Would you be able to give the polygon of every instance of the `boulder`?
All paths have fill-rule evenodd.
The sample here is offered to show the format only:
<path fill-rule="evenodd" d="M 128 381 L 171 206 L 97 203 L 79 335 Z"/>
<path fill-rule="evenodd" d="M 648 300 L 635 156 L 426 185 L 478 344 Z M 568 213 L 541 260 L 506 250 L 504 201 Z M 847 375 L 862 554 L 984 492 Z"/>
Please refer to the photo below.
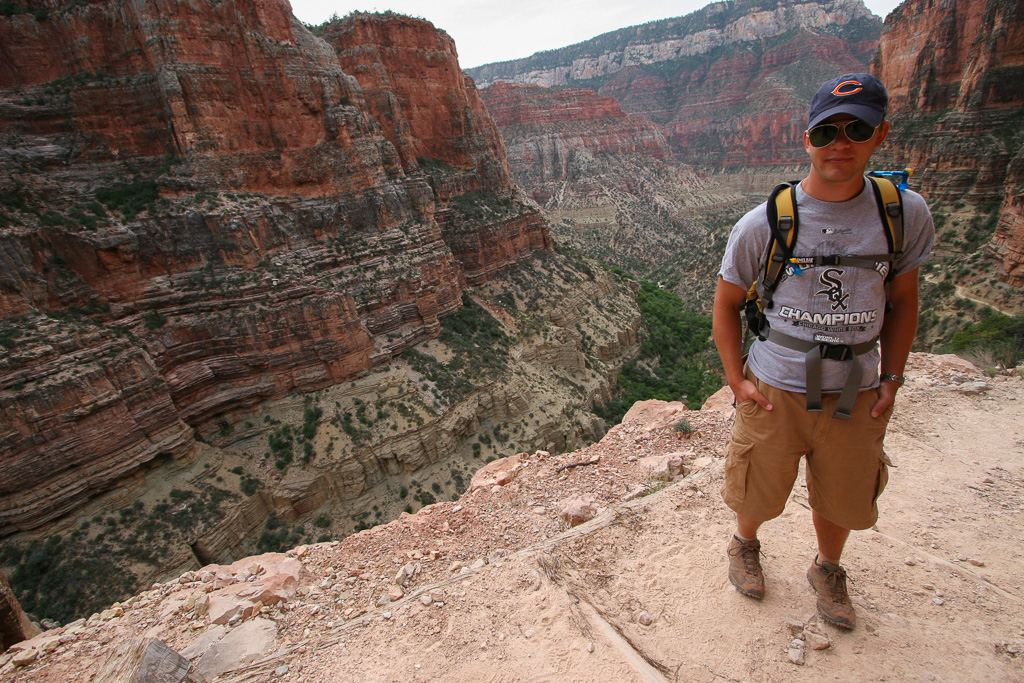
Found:
<path fill-rule="evenodd" d="M 471 492 L 479 488 L 488 489 L 496 485 L 503 486 L 511 482 L 522 465 L 523 454 L 516 455 L 492 461 L 481 468 L 473 475 L 467 493 Z"/>
<path fill-rule="evenodd" d="M 587 521 L 595 517 L 597 513 L 597 509 L 592 500 L 588 498 L 580 496 L 577 496 L 561 501 L 555 505 L 556 512 L 561 519 L 571 527 L 574 527 Z"/>
<path fill-rule="evenodd" d="M 41 632 L 39 628 L 34 626 L 22 610 L 19 603 L 2 572 L 0 572 L 0 653 L 15 643 L 35 637 Z"/>
<path fill-rule="evenodd" d="M 269 653 L 274 644 L 278 629 L 272 620 L 257 618 L 242 624 L 231 630 L 220 626 L 209 629 L 191 646 L 182 650 L 182 655 L 196 661 L 195 669 L 198 674 L 206 678 L 211 679 L 220 674 L 248 664 Z"/>
<path fill-rule="evenodd" d="M 660 481 L 670 481 L 675 477 L 686 473 L 686 468 L 684 462 L 684 454 L 680 452 L 676 452 L 662 455 L 645 457 L 639 460 L 640 466 L 646 470 L 651 478 Z"/>

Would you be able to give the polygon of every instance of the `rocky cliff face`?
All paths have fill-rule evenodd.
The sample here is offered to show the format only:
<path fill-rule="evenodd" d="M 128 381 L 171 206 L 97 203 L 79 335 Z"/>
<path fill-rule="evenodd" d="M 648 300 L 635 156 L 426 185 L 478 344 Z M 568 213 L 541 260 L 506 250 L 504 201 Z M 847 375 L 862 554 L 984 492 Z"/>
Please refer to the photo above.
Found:
<path fill-rule="evenodd" d="M 151 483 L 146 471 L 170 460 L 179 471 L 231 459 L 237 444 L 275 459 L 248 469 L 266 502 L 244 530 L 262 523 L 269 509 L 301 517 L 288 492 L 310 490 L 287 482 L 292 454 L 269 447 L 273 406 L 294 405 L 293 397 L 358 381 L 377 386 L 404 350 L 439 336 L 443 318 L 463 308 L 468 285 L 482 286 L 551 243 L 543 219 L 514 195 L 501 138 L 457 62 L 452 41 L 425 21 L 390 15 L 356 15 L 326 27 L 318 38 L 293 18 L 286 1 L 79 3 L 55 9 L 42 1 L 0 18 L 0 192 L 0 470 L 0 537 L 63 519 L 92 498 L 126 482 Z M 346 469 L 366 470 L 366 485 L 332 486 L 326 495 L 365 493 L 388 476 L 449 457 L 392 459 L 375 445 L 384 435 L 361 434 L 359 443 L 338 428 L 334 439 L 348 444 Z M 619 333 L 634 335 L 609 355 L 635 351 L 637 322 L 625 302 Z M 596 398 L 557 393 L 564 420 Z M 197 543 L 216 521 L 180 524 L 181 540 Z M 461 399 L 448 397 L 422 414 L 442 421 Z M 97 505 L 103 515 L 129 503 L 133 496 L 118 494 Z M 473 434 L 473 420 L 451 431 L 454 446 Z M 606 282 L 602 296 L 629 299 L 628 289 Z M 206 543 L 218 557 L 245 539 Z M 562 429 L 571 445 L 591 427 Z M 212 498 L 229 498 L 220 474 Z M 380 466 L 359 461 L 372 452 L 382 453 Z M 420 428 L 404 422 L 390 438 Z M 326 439 L 318 461 L 330 470 Z M 304 465 L 318 454 L 308 447 Z"/>
<path fill-rule="evenodd" d="M 676 158 L 700 170 L 715 186 L 707 198 L 707 211 L 696 218 L 723 238 L 737 211 L 729 212 L 724 189 L 746 195 L 751 207 L 777 182 L 807 172 L 801 139 L 808 103 L 817 85 L 838 73 L 862 70 L 878 72 L 891 89 L 893 134 L 875 159 L 875 168 L 915 168 L 912 185 L 930 200 L 940 229 L 937 250 L 940 277 L 929 273 L 929 282 L 951 277 L 950 285 L 969 286 L 971 298 L 1010 313 L 1021 312 L 1021 204 L 1019 174 L 1022 137 L 1021 104 L 1021 22 L 1014 3 L 995 0 L 967 2 L 922 2 L 906 2 L 889 16 L 884 27 L 858 2 L 760 4 L 755 2 L 716 3 L 690 15 L 613 32 L 574 46 L 470 70 L 479 83 L 494 89 L 500 81 L 589 87 L 619 102 L 623 112 L 654 122 Z M 679 251 L 684 257 L 656 264 L 651 274 L 693 292 L 679 277 L 700 271 L 699 263 L 716 258 L 715 250 L 700 246 Z M 948 339 L 962 322 L 963 307 L 976 304 L 962 301 L 949 307 L 946 324 L 927 333 L 930 341 Z M 517 126 L 502 127 L 509 143 L 530 134 Z M 595 140 L 604 134 L 605 123 L 581 123 Z M 941 308 L 950 291 L 934 289 L 927 300 Z M 511 153 L 514 174 L 536 163 Z M 586 170 L 580 178 L 596 179 L 602 171 Z M 591 252 L 605 257 L 599 239 Z M 495 107 L 503 106 L 504 96 L 494 96 Z M 645 268 L 622 264 L 642 274 Z"/>
<path fill-rule="evenodd" d="M 570 178 L 582 175 L 582 169 L 573 166 L 573 153 L 620 155 L 641 155 L 662 161 L 672 155 L 656 127 L 648 121 L 627 116 L 614 98 L 601 96 L 587 88 L 545 88 L 499 82 L 484 91 L 484 102 L 509 146 L 508 156 L 517 184 L 530 191 L 534 199 L 543 204 L 551 194 L 533 190 L 537 184 L 560 183 Z"/>
<path fill-rule="evenodd" d="M 444 31 L 423 31 L 423 21 L 397 15 L 384 22 L 370 15 L 356 15 L 347 21 L 330 23 L 324 29 L 323 36 L 335 50 L 342 69 L 358 81 L 369 113 L 377 122 L 383 135 L 397 149 L 405 168 L 415 168 L 417 161 L 440 162 L 456 167 L 477 169 L 482 186 L 501 191 L 511 189 L 511 182 L 501 140 L 480 102 L 474 83 L 463 74 L 458 64 L 454 42 Z"/>
<path fill-rule="evenodd" d="M 617 99 L 625 111 L 656 121 L 677 158 L 691 165 L 715 167 L 761 165 L 800 164 L 805 160 L 799 142 L 806 113 L 806 103 L 818 83 L 834 73 L 863 69 L 876 45 L 880 22 L 857 0 L 818 3 L 798 1 L 767 4 L 755 1 L 715 3 L 684 17 L 659 21 L 603 35 L 587 42 L 524 59 L 479 67 L 469 71 L 481 86 L 501 80 L 542 85 L 583 85 Z"/>
<path fill-rule="evenodd" d="M 933 201 L 949 204 L 968 203 L 987 216 L 985 234 L 970 235 L 950 224 L 946 240 L 950 247 L 962 239 L 984 245 L 977 257 L 981 272 L 966 276 L 968 280 L 984 280 L 993 269 L 1003 283 L 1017 289 L 1023 285 L 1022 268 L 1020 165 L 1024 125 L 1020 115 L 1024 100 L 1024 22 L 1017 3 L 995 0 L 971 0 L 960 2 L 922 2 L 911 0 L 902 4 L 887 18 L 874 65 L 890 89 L 895 133 L 891 138 L 895 156 L 917 170 L 915 181 Z M 986 298 L 1011 309 L 1020 307 L 1019 296 L 1007 297 L 1012 291 L 986 290 Z"/>
<path fill-rule="evenodd" d="M 709 293 L 695 273 L 675 265 L 681 255 L 714 245 L 707 217 L 709 207 L 727 211 L 743 199 L 742 194 L 724 190 L 714 181 L 673 160 L 673 154 L 659 128 L 649 120 L 624 113 L 615 98 L 599 95 L 589 88 L 554 87 L 498 82 L 483 90 L 483 99 L 505 139 L 515 183 L 541 205 L 559 239 L 607 263 L 643 275 L 657 274 L 658 278 L 675 286 L 686 280 L 679 294 L 700 307 Z M 713 276 L 698 268 L 700 274 L 713 283 Z"/>
<path fill-rule="evenodd" d="M 1024 160 L 1018 155 L 1012 162 L 1007 172 L 1006 183 L 1006 195 L 1000 209 L 999 220 L 993 239 L 993 245 L 999 254 L 1003 255 L 1002 263 L 1006 283 L 1018 287 L 1024 287 Z"/>
<path fill-rule="evenodd" d="M 716 269 L 731 225 L 782 179 L 801 175 L 806 159 L 800 140 L 805 125 L 807 104 L 818 84 L 836 73 L 864 69 L 876 45 L 881 23 L 860 1 L 763 3 L 749 0 L 712 4 L 692 14 L 609 33 L 577 45 L 510 62 L 482 66 L 468 71 L 484 87 L 484 99 L 505 137 L 516 182 L 541 204 L 560 238 L 608 263 L 667 285 L 697 309 L 710 311 Z"/>

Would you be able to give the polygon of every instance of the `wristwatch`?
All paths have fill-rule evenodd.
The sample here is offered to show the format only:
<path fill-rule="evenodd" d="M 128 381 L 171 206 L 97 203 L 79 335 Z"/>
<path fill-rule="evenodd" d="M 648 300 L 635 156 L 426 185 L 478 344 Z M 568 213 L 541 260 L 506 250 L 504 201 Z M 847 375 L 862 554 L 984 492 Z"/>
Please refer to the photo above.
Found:
<path fill-rule="evenodd" d="M 898 383 L 901 387 L 905 383 L 906 377 L 902 375 L 898 375 L 886 373 L 882 373 L 880 376 L 880 381 L 890 381 Z"/>

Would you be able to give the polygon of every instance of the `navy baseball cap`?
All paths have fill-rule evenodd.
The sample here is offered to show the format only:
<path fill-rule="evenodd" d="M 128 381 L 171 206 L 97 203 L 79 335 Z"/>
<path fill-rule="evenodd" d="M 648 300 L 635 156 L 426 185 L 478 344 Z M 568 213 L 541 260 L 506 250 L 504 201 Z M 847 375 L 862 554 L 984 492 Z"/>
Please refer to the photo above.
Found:
<path fill-rule="evenodd" d="M 823 84 L 816 93 L 811 103 L 808 115 L 808 130 L 834 114 L 849 114 L 875 127 L 880 125 L 885 115 L 888 102 L 888 94 L 880 80 L 871 74 L 861 73 L 843 74 Z"/>

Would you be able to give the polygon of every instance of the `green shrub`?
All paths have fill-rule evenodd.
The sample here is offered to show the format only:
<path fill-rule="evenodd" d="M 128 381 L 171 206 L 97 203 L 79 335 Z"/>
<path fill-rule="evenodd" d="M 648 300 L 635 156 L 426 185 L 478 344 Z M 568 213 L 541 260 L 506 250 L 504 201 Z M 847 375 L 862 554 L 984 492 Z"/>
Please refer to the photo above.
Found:
<path fill-rule="evenodd" d="M 312 440 L 315 435 L 322 417 L 323 411 L 318 404 L 314 404 L 312 398 L 307 398 L 305 402 L 302 432 L 304 438 L 308 441 Z"/>
<path fill-rule="evenodd" d="M 99 190 L 95 195 L 97 200 L 110 209 L 119 211 L 127 219 L 133 219 L 141 210 L 150 209 L 159 196 L 155 180 L 136 180 L 130 183 L 117 185 Z"/>
<path fill-rule="evenodd" d="M 248 475 L 243 475 L 240 481 L 240 489 L 242 493 L 248 497 L 250 497 L 263 486 L 262 481 L 255 477 Z"/>
<path fill-rule="evenodd" d="M 271 449 L 271 453 L 274 458 L 274 464 L 277 469 L 282 470 L 293 461 L 294 456 L 293 451 L 294 437 L 292 434 L 292 429 L 290 425 L 284 425 L 277 429 L 268 436 L 268 444 Z"/>
<path fill-rule="evenodd" d="M 685 309 L 679 296 L 650 282 L 642 281 L 637 299 L 648 335 L 642 344 L 639 359 L 626 365 L 620 373 L 615 400 L 593 410 L 611 424 L 618 423 L 627 410 L 637 401 L 651 399 L 670 401 L 682 400 L 689 405 L 701 405 L 705 399 L 721 387 L 722 380 L 709 367 L 718 360 L 711 339 L 711 318 Z"/>
<path fill-rule="evenodd" d="M 275 512 L 271 511 L 259 536 L 256 544 L 259 552 L 284 552 L 299 544 L 301 540 L 301 534 L 299 529 L 290 530 L 287 525 L 278 519 Z"/>
<path fill-rule="evenodd" d="M 953 335 L 949 346 L 952 351 L 962 355 L 980 354 L 988 357 L 1007 368 L 1016 367 L 1024 358 L 1024 314 L 1012 317 L 1001 314 L 994 314 L 964 330 L 958 331 Z"/>

